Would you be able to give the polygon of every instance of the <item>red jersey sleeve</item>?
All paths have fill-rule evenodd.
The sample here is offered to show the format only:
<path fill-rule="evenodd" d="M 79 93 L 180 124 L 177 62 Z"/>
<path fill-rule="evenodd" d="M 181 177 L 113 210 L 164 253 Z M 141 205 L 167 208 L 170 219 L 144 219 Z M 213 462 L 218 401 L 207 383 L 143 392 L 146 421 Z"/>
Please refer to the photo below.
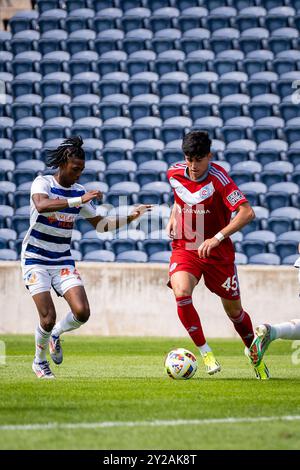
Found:
<path fill-rule="evenodd" d="M 218 170 L 221 170 L 224 175 L 225 175 L 228 182 L 227 184 L 221 186 L 220 189 L 223 199 L 223 201 L 228 208 L 231 212 L 235 212 L 240 205 L 249 202 L 245 196 L 235 183 L 230 177 L 227 173 L 222 167 L 218 166 Z"/>
<path fill-rule="evenodd" d="M 233 212 L 237 210 L 237 209 L 240 205 L 248 202 L 247 198 L 245 196 L 234 182 L 234 181 L 230 179 L 230 183 L 223 187 L 223 200 L 226 205 L 232 213 Z"/>

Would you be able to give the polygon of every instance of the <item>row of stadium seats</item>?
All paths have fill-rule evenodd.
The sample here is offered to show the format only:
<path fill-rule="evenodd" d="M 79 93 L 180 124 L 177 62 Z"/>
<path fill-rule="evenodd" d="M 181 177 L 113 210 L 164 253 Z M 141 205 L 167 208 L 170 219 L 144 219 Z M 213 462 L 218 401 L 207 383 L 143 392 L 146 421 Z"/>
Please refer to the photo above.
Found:
<path fill-rule="evenodd" d="M 201 73 L 206 71 L 213 72 L 222 79 L 226 73 L 235 72 L 244 72 L 248 77 L 255 78 L 256 74 L 262 72 L 272 72 L 278 76 L 284 78 L 284 74 L 299 70 L 300 50 L 284 50 L 275 54 L 269 50 L 256 49 L 244 54 L 241 50 L 231 49 L 221 51 L 216 54 L 211 50 L 203 48 L 199 49 L 197 44 L 189 51 L 171 49 L 156 53 L 154 50 L 147 50 L 142 47 L 134 51 L 126 50 L 126 43 L 122 44 L 120 50 L 113 48 L 114 44 L 107 40 L 107 44 L 102 39 L 103 52 L 100 48 L 99 54 L 93 50 L 84 49 L 71 55 L 65 51 L 59 51 L 51 38 L 45 40 L 49 50 L 43 54 L 26 48 L 26 38 L 20 38 L 20 43 L 25 50 L 14 55 L 11 51 L 2 50 L 0 58 L 0 73 L 11 73 L 16 77 L 24 73 L 34 72 L 39 73 L 44 77 L 51 73 L 65 72 L 73 76 L 79 73 L 88 72 L 98 73 L 103 79 L 108 73 L 119 72 L 127 73 L 131 77 L 138 73 L 147 72 L 154 72 L 160 76 L 176 71 L 184 72 L 191 77 L 197 73 Z M 214 82 L 216 75 L 208 74 L 209 80 Z M 0 31 L 0 44 L 2 35 L 8 33 Z M 138 39 L 139 46 L 143 46 L 142 42 Z M 132 49 L 134 43 L 130 42 Z M 271 76 L 267 74 L 267 78 Z"/>
<path fill-rule="evenodd" d="M 266 10 L 282 6 L 290 6 L 297 9 L 300 8 L 299 0 L 68 0 L 68 3 L 63 0 L 37 0 L 34 3 L 40 13 L 42 13 L 52 9 L 61 8 L 66 8 L 68 12 L 81 8 L 92 8 L 96 11 L 100 11 L 107 8 L 117 8 L 121 9 L 123 14 L 131 14 L 127 11 L 137 7 L 146 7 L 152 11 L 156 11 L 157 9 L 169 7 L 175 7 L 182 11 L 189 7 L 205 6 L 204 11 L 226 6 L 233 6 L 238 10 L 254 6 L 263 6 Z"/>
<path fill-rule="evenodd" d="M 4 134 L 6 127 L 10 128 L 14 125 L 26 125 L 30 127 L 46 125 L 58 125 L 69 127 L 74 122 L 78 124 L 83 123 L 92 127 L 100 123 L 106 125 L 114 123 L 128 128 L 128 124 L 148 124 L 152 123 L 156 125 L 171 123 L 170 119 L 182 117 L 188 117 L 196 125 L 199 119 L 211 126 L 216 122 L 216 127 L 223 125 L 239 125 L 243 127 L 249 127 L 253 125 L 269 125 L 274 128 L 286 125 L 296 125 L 299 121 L 300 116 L 299 105 L 286 102 L 278 105 L 270 103 L 254 102 L 247 104 L 228 102 L 216 104 L 192 102 L 188 104 L 183 104 L 176 102 L 162 102 L 155 104 L 147 102 L 132 102 L 127 105 L 115 102 L 93 103 L 90 95 L 90 102 L 80 102 L 74 101 L 69 104 L 46 102 L 39 104 L 32 104 L 24 102 L 17 102 L 0 106 L 1 115 L 0 119 L 1 133 Z M 98 121 L 92 119 L 97 117 Z M 85 119 L 85 121 L 78 120 Z"/>
<path fill-rule="evenodd" d="M 111 250 L 98 250 L 92 251 L 83 256 L 79 250 L 72 250 L 72 255 L 75 261 L 113 262 L 140 263 L 148 262 L 157 263 L 169 263 L 171 251 L 164 251 L 155 253 L 148 257 L 146 253 L 142 251 L 134 250 L 125 251 L 117 256 Z M 261 253 L 254 255 L 249 258 L 243 253 L 236 252 L 235 259 L 236 264 L 241 265 L 251 264 L 255 265 L 259 264 L 264 265 L 279 265 L 281 264 L 291 266 L 296 260 L 298 255 L 291 255 L 286 257 L 281 261 L 280 257 L 273 253 Z M 19 258 L 17 251 L 10 249 L 0 249 L 0 260 L 15 261 Z"/>
<path fill-rule="evenodd" d="M 57 148 L 63 138 L 75 133 L 83 136 L 87 161 L 81 182 L 89 189 L 99 188 L 104 194 L 104 204 L 97 209 L 104 215 L 109 211 L 105 204 L 119 205 L 119 197 L 123 195 L 122 204 L 132 204 L 137 202 L 172 205 L 173 197 L 166 180 L 166 167 L 182 159 L 181 140 L 184 133 L 194 128 L 207 129 L 213 139 L 214 157 L 230 174 L 255 207 L 256 219 L 232 237 L 235 244 L 237 263 L 292 264 L 296 256 L 300 219 L 299 175 L 300 171 L 300 116 L 297 91 L 294 86 L 300 72 L 300 0 L 68 0 L 38 0 L 34 11 L 18 13 L 9 23 L 11 31 L 0 32 L 0 81 L 2 88 L 0 111 L 0 240 L 0 258 L 15 259 L 19 256 L 22 240 L 29 223 L 29 193 L 31 182 L 36 175 L 51 173 L 44 165 L 47 148 Z M 95 232 L 87 221 L 79 218 L 73 235 L 72 248 L 76 259 L 106 261 L 169 261 L 169 241 L 163 232 L 170 214 L 169 206 L 152 216 L 152 222 L 142 219 L 140 227 L 133 225 L 130 232 L 120 231 L 116 241 L 110 233 L 95 239 Z"/>
<path fill-rule="evenodd" d="M 43 126 L 40 128 L 34 126 L 34 120 L 38 121 L 40 118 L 31 118 L 31 125 L 25 124 L 16 125 L 11 128 L 1 125 L 2 123 L 11 118 L 0 118 L 0 134 L 2 138 L 7 138 L 17 143 L 29 139 L 36 138 L 46 143 L 52 140 L 62 140 L 73 135 L 81 135 L 83 139 L 101 139 L 103 145 L 109 144 L 116 139 L 126 139 L 132 142 L 133 144 L 143 142 L 149 139 L 154 139 L 160 141 L 165 144 L 182 139 L 183 135 L 191 129 L 200 129 L 209 131 L 213 139 L 220 140 L 228 144 L 240 140 L 252 140 L 258 144 L 273 140 L 286 138 L 287 142 L 291 144 L 299 141 L 300 120 L 298 125 L 288 125 L 283 128 L 278 128 L 272 127 L 266 123 L 271 122 L 271 118 L 265 118 L 266 124 L 246 128 L 239 125 L 228 125 L 212 129 L 209 125 L 204 125 L 206 120 L 209 124 L 209 119 L 201 118 L 203 125 L 199 124 L 190 127 L 179 127 L 179 122 L 183 126 L 190 120 L 186 118 L 177 117 L 172 119 L 172 124 L 164 124 L 160 127 L 154 127 L 148 124 L 141 124 L 131 125 L 127 122 L 128 127 L 123 127 L 117 124 L 113 124 L 101 125 L 101 120 L 98 128 L 95 122 L 91 125 L 92 120 L 96 121 L 99 118 L 81 118 L 80 123 L 69 128 L 62 125 L 54 124 L 59 119 L 53 117 L 53 124 Z M 63 121 L 70 118 L 60 118 Z M 126 120 L 129 118 L 120 118 L 118 122 L 122 119 Z M 151 118 L 144 118 L 149 122 Z M 160 118 L 152 118 L 153 121 Z M 88 125 L 83 123 L 88 121 Z M 159 126 L 158 121 L 155 125 Z M 273 118 L 274 121 L 279 118 Z"/>
<path fill-rule="evenodd" d="M 214 72 L 202 72 L 194 74 L 191 80 L 185 72 L 172 72 L 165 74 L 161 80 L 155 72 L 141 72 L 133 76 L 137 78 L 131 78 L 124 72 L 114 72 L 104 75 L 104 79 L 100 80 L 99 74 L 92 72 L 83 72 L 75 75 L 74 79 L 68 81 L 69 75 L 64 72 L 54 72 L 45 76 L 49 78 L 42 79 L 41 75 L 35 72 L 28 72 L 17 76 L 15 81 L 13 75 L 5 72 L 0 75 L 5 83 L 6 93 L 16 98 L 29 94 L 36 94 L 46 98 L 52 95 L 61 94 L 69 95 L 73 98 L 88 94 L 100 95 L 102 98 L 117 94 L 123 94 L 133 98 L 139 95 L 152 94 L 156 95 L 162 99 L 170 95 L 181 94 L 187 97 L 186 102 L 202 94 L 215 94 L 223 98 L 237 94 L 242 94 L 254 98 L 266 94 L 274 94 L 283 99 L 291 95 L 292 91 L 291 85 L 299 76 L 299 71 L 285 73 L 286 78 L 278 79 L 277 74 L 270 72 L 259 72 L 253 80 L 248 78 L 244 72 L 230 72 L 223 74 L 224 78 L 218 79 L 218 75 Z"/>
<path fill-rule="evenodd" d="M 136 182 L 132 181 L 123 181 L 112 184 L 108 189 L 108 185 L 104 182 L 91 181 L 84 186 L 94 189 L 98 189 L 103 192 L 103 202 L 115 206 L 122 204 L 172 204 L 174 200 L 173 194 L 168 183 L 164 181 L 154 181 L 146 183 L 141 186 Z M 292 206 L 298 208 L 300 203 L 300 194 L 298 184 L 291 182 L 285 182 L 272 184 L 267 191 L 266 184 L 259 182 L 248 182 L 239 185 L 240 189 L 244 192 L 251 205 L 257 205 L 265 207 L 271 211 L 281 208 Z M 0 204 L 8 204 L 13 206 L 18 209 L 28 206 L 30 201 L 30 189 L 31 182 L 26 182 L 19 186 L 17 191 L 14 182 L 0 181 Z M 24 208 L 23 212 L 27 213 Z"/>
<path fill-rule="evenodd" d="M 118 141 L 121 147 L 117 148 L 108 146 L 100 150 L 102 146 L 102 142 L 95 139 L 87 139 L 84 146 L 86 157 L 86 169 L 97 169 L 97 171 L 105 171 L 107 165 L 111 169 L 121 169 L 132 168 L 132 171 L 136 171 L 137 167 L 130 167 L 131 163 L 126 163 L 127 161 L 134 162 L 138 165 L 149 162 L 150 168 L 153 169 L 158 168 L 158 164 L 150 162 L 161 161 L 166 162 L 168 166 L 182 160 L 182 152 L 178 147 L 168 146 L 159 151 L 148 147 L 160 143 L 156 141 L 144 141 L 148 148 L 137 145 L 137 146 L 131 150 L 122 147 L 123 142 Z M 233 148 L 223 151 L 216 151 L 214 141 L 213 146 L 214 156 L 217 163 L 222 165 L 227 172 L 231 171 L 236 163 L 244 163 L 248 161 L 258 162 L 263 167 L 268 164 L 274 162 L 279 162 L 278 166 L 275 167 L 279 174 L 289 172 L 280 168 L 281 161 L 287 162 L 293 165 L 295 171 L 298 171 L 298 166 L 300 163 L 299 144 L 287 151 L 288 152 L 274 148 L 279 145 L 277 140 L 262 143 L 259 150 L 253 151 L 247 149 L 246 145 L 249 141 L 241 141 L 237 142 L 236 146 L 241 148 Z M 33 159 L 45 161 L 47 155 L 48 149 L 43 147 L 41 141 L 34 139 L 27 139 L 17 144 L 12 149 L 12 142 L 7 139 L 0 139 L 0 158 L 6 161 L 1 163 L 2 167 L 6 172 L 13 171 L 16 165 Z M 250 171 L 250 163 L 248 168 L 246 163 L 245 170 Z M 255 174 L 254 167 L 251 167 L 251 172 Z M 110 167 L 113 162 L 117 167 Z M 269 167 L 263 169 L 268 171 Z M 23 165 L 23 170 L 27 167 Z M 37 168 L 33 165 L 33 169 Z"/>
<path fill-rule="evenodd" d="M 147 255 L 146 251 L 136 250 L 129 250 L 123 251 L 116 255 L 115 252 L 109 249 L 100 249 L 101 243 L 98 248 L 99 249 L 88 251 L 84 254 L 80 251 L 75 249 L 71 250 L 75 261 L 82 261 L 119 262 L 159 262 L 168 263 L 170 259 L 171 251 L 157 251 L 150 255 Z M 277 265 L 281 264 L 292 265 L 296 260 L 298 255 L 292 254 L 288 255 L 282 258 L 277 254 L 272 252 L 257 252 L 256 250 L 252 250 L 254 254 L 249 257 L 243 253 L 239 252 L 236 252 L 236 264 L 264 264 Z M 0 251 L 0 260 L 16 260 L 20 258 L 19 254 L 15 249 L 3 248 Z M 97 247 L 96 240 L 92 247 Z M 286 248 L 286 252 L 291 251 Z"/>
<path fill-rule="evenodd" d="M 284 233 L 288 232 L 299 231 L 300 227 L 300 212 L 299 208 L 287 207 L 283 207 L 270 211 L 267 208 L 259 206 L 253 206 L 256 214 L 256 219 L 242 229 L 240 234 L 232 237 L 235 242 L 239 242 L 243 241 L 243 237 L 254 232 L 264 231 L 273 232 L 275 237 L 279 237 Z M 13 230 L 15 234 L 13 239 L 22 238 L 29 227 L 29 219 L 28 206 L 14 210 L 12 207 L 2 205 L 1 208 L 2 213 L 0 219 L 0 224 L 1 230 Z M 160 210 L 164 209 L 163 215 L 153 214 L 150 218 L 144 217 L 137 223 L 131 225 L 132 228 L 139 228 L 139 234 L 144 233 L 143 238 L 165 238 L 162 234 L 168 221 L 170 213 L 170 208 L 166 206 L 160 206 Z M 95 237 L 95 232 L 91 230 L 90 224 L 84 219 L 78 219 L 76 223 L 76 240 L 81 239 L 81 236 L 85 238 Z M 105 214 L 105 206 L 101 206 L 101 210 L 103 215 Z M 105 234 L 105 239 L 112 239 L 111 235 Z M 122 229 L 118 236 L 124 236 L 124 232 Z"/>
<path fill-rule="evenodd" d="M 106 27 L 111 28 L 115 26 L 126 29 L 132 27 L 139 28 L 146 26 L 154 30 L 173 27 L 189 28 L 202 26 L 213 30 L 230 26 L 236 26 L 242 30 L 246 28 L 258 26 L 266 26 L 271 28 L 294 24 L 293 19 L 300 9 L 295 0 L 294 6 L 282 6 L 282 3 L 267 10 L 265 7 L 267 2 L 263 1 L 261 6 L 252 6 L 239 9 L 234 8 L 238 2 L 234 2 L 234 6 L 218 6 L 211 9 L 207 1 L 201 8 L 191 2 L 186 4 L 186 8 L 179 10 L 180 5 L 176 1 L 174 6 L 165 5 L 160 1 L 154 9 L 150 2 L 139 6 L 137 1 L 132 9 L 125 11 L 106 2 L 101 5 L 91 5 L 87 8 L 81 7 L 67 11 L 57 6 L 53 8 L 38 12 L 39 11 L 21 12 L 10 20 L 11 30 L 15 33 L 23 29 L 38 29 L 45 33 L 51 24 L 51 29 L 60 28 L 66 29 L 70 32 L 87 27 L 92 28 L 95 24 L 94 18 L 101 18 Z"/>
<path fill-rule="evenodd" d="M 166 181 L 167 162 L 156 160 L 141 163 L 137 170 L 137 165 L 134 161 L 126 160 L 113 162 L 108 165 L 107 170 L 104 161 L 94 160 L 87 161 L 86 167 L 80 178 L 81 184 L 85 184 L 99 181 L 107 183 L 107 186 L 103 185 L 104 192 L 107 192 L 109 187 L 115 184 L 128 181 L 137 182 L 142 189 L 145 184 L 152 183 L 158 181 Z M 230 171 L 230 164 L 220 161 L 219 164 L 229 171 L 230 175 L 238 185 L 255 181 L 264 183 L 270 192 L 286 192 L 289 194 L 298 194 L 298 189 L 295 185 L 299 185 L 300 181 L 300 163 L 294 167 L 292 163 L 285 161 L 280 161 L 267 163 L 263 168 L 260 163 L 252 161 L 239 162 L 233 165 Z M 15 183 L 17 189 L 22 190 L 26 190 L 26 183 L 31 183 L 37 175 L 50 173 L 42 161 L 36 160 L 29 160 L 20 162 L 16 167 L 13 161 L 2 159 L 0 162 L 0 181 L 7 181 Z M 257 189 L 261 193 L 265 192 L 265 188 L 258 186 Z M 7 192 L 11 192 L 11 186 L 7 186 Z M 168 192 L 167 187 L 163 186 L 165 192 Z"/>
<path fill-rule="evenodd" d="M 275 54 L 288 49 L 298 49 L 299 43 L 299 33 L 297 28 L 280 28 L 272 31 L 270 37 L 268 29 L 262 28 L 251 28 L 245 31 L 240 35 L 238 30 L 234 28 L 223 28 L 210 35 L 210 31 L 202 28 L 195 28 L 186 32 L 182 33 L 177 29 L 160 30 L 154 34 L 148 29 L 133 29 L 125 35 L 123 31 L 118 29 L 109 29 L 97 34 L 94 30 L 84 29 L 73 32 L 66 39 L 46 38 L 39 39 L 39 34 L 34 31 L 19 32 L 7 43 L 6 35 L 2 35 L 2 42 L 5 50 L 13 53 L 16 59 L 22 59 L 21 53 L 32 51 L 36 51 L 35 60 L 50 58 L 48 54 L 59 51 L 73 55 L 87 50 L 96 52 L 101 55 L 109 50 L 123 50 L 128 54 L 144 49 L 152 50 L 158 54 L 169 49 L 181 50 L 186 54 L 201 48 L 212 51 L 216 54 L 226 50 L 236 49 L 246 54 L 259 49 L 269 50 Z M 140 41 L 136 40 L 140 35 Z"/>
<path fill-rule="evenodd" d="M 240 10 L 249 7 L 262 6 L 268 10 L 283 6 L 289 6 L 297 9 L 300 8 L 299 0 L 68 0 L 68 3 L 63 0 L 37 0 L 34 3 L 40 14 L 52 9 L 62 8 L 66 8 L 68 12 L 81 8 L 92 8 L 96 11 L 100 11 L 107 8 L 118 8 L 122 10 L 122 15 L 131 14 L 127 11 L 137 7 L 141 8 L 145 7 L 153 11 L 155 11 L 161 8 L 175 7 L 182 11 L 189 7 L 205 6 L 202 11 L 228 6 L 234 6 L 235 9 Z"/>

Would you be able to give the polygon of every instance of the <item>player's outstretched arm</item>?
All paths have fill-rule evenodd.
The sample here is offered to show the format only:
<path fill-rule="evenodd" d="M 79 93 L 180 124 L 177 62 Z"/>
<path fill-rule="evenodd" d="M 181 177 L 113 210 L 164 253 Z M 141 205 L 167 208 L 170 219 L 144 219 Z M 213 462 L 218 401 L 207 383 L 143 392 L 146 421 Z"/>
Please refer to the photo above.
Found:
<path fill-rule="evenodd" d="M 101 199 L 103 194 L 99 191 L 94 190 L 92 191 L 86 192 L 83 196 L 79 197 L 64 199 L 50 199 L 46 194 L 40 193 L 33 194 L 32 198 L 36 208 L 39 213 L 54 211 L 57 211 L 66 208 L 79 206 L 88 202 L 94 199 Z"/>
<path fill-rule="evenodd" d="M 126 216 L 111 216 L 103 217 L 99 216 L 92 218 L 87 219 L 96 230 L 96 231 L 101 233 L 109 231 L 113 231 L 118 229 L 125 225 L 129 224 L 140 217 L 145 213 L 151 211 L 153 205 L 137 205 L 134 209 L 130 215 Z"/>
<path fill-rule="evenodd" d="M 210 239 L 205 240 L 198 249 L 198 253 L 200 258 L 205 258 L 210 256 L 212 249 L 216 247 L 221 243 L 223 239 L 228 237 L 234 233 L 240 230 L 255 218 L 255 214 L 252 208 L 249 203 L 245 203 L 240 205 L 237 209 L 237 213 L 227 226 L 223 228 L 220 232 Z"/>

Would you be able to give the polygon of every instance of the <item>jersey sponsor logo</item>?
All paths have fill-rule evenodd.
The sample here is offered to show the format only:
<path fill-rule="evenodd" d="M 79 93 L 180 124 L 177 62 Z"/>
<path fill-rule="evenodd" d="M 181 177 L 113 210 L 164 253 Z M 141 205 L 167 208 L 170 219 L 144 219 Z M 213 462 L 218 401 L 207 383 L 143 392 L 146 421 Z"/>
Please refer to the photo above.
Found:
<path fill-rule="evenodd" d="M 233 190 L 227 197 L 227 199 L 232 206 L 235 206 L 236 203 L 243 199 L 244 199 L 244 195 L 238 190 Z"/>
<path fill-rule="evenodd" d="M 50 225 L 58 224 L 58 227 L 61 228 L 69 229 L 73 228 L 75 217 L 76 216 L 72 215 L 62 214 L 57 212 L 55 213 L 50 214 L 52 215 L 47 216 L 48 222 Z"/>
<path fill-rule="evenodd" d="M 170 267 L 169 272 L 171 272 L 175 270 L 177 266 L 177 263 L 173 263 Z"/>
<path fill-rule="evenodd" d="M 202 215 L 209 214 L 212 212 L 208 209 L 194 209 L 185 207 L 181 208 L 178 204 L 177 206 L 177 210 L 179 214 L 191 214 Z"/>
<path fill-rule="evenodd" d="M 203 187 L 199 190 L 193 193 L 187 189 L 184 185 L 174 178 L 172 176 L 170 179 L 170 183 L 172 187 L 175 191 L 178 196 L 189 206 L 193 206 L 203 201 L 208 198 L 214 193 L 215 189 L 212 182 Z"/>

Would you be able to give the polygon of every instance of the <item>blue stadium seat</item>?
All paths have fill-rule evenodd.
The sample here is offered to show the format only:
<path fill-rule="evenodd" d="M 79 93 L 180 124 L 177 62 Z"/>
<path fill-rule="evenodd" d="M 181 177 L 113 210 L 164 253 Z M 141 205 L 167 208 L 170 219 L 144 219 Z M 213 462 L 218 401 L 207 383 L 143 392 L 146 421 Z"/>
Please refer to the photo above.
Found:
<path fill-rule="evenodd" d="M 96 233 L 94 234 L 95 238 L 93 239 L 81 239 L 79 242 L 79 248 L 81 253 L 83 257 L 89 253 L 97 250 L 101 250 L 105 249 L 105 245 L 103 240 L 98 240 L 100 239 L 96 238 Z"/>
<path fill-rule="evenodd" d="M 260 164 L 265 165 L 274 162 L 280 159 L 280 152 L 277 150 L 273 149 L 267 150 L 269 149 L 262 149 L 260 150 L 256 150 L 255 154 L 255 158 Z"/>
<path fill-rule="evenodd" d="M 13 34 L 15 34 L 21 31 L 26 30 L 35 29 L 36 25 L 36 20 L 38 19 L 39 15 L 37 11 L 33 10 L 27 10 L 29 11 L 23 10 L 25 11 L 20 11 L 15 14 L 9 21 L 10 29 Z"/>
<path fill-rule="evenodd" d="M 225 160 L 232 166 L 236 163 L 242 162 L 248 160 L 248 151 L 249 150 L 245 149 L 231 148 L 233 149 L 225 150 L 223 154 Z"/>
<path fill-rule="evenodd" d="M 38 20 L 38 24 L 40 32 L 43 33 L 50 31 L 54 29 L 65 29 L 65 19 L 67 15 L 67 11 L 60 9 L 52 9 L 46 11 L 41 14 Z"/>
<path fill-rule="evenodd" d="M 266 253 L 268 247 L 266 242 L 262 240 L 242 240 L 241 245 L 242 249 L 245 255 L 249 258 L 252 256 L 263 253 Z"/>
<path fill-rule="evenodd" d="M 244 265 L 248 264 L 248 259 L 246 255 L 244 253 L 236 252 L 235 255 L 235 264 L 240 265 Z"/>
<path fill-rule="evenodd" d="M 148 262 L 157 263 L 170 263 L 171 251 L 158 251 L 160 252 L 156 252 L 149 256 Z"/>
<path fill-rule="evenodd" d="M 15 147 L 11 152 L 11 159 L 17 164 L 23 161 L 26 161 L 32 159 L 36 156 L 36 150 L 33 149 L 29 147 Z"/>
<path fill-rule="evenodd" d="M 250 183 L 245 183 L 241 185 L 240 186 L 241 191 L 243 192 L 249 201 L 251 205 L 260 205 L 259 202 L 259 196 L 266 193 L 267 189 L 266 185 L 260 182 L 248 182 Z"/>
<path fill-rule="evenodd" d="M 14 215 L 11 220 L 12 220 L 12 229 L 16 231 L 18 235 L 18 236 L 29 229 L 29 217 L 25 215 Z"/>
<path fill-rule="evenodd" d="M 3 248 L 8 248 L 13 249 L 14 247 L 14 241 L 16 240 L 17 236 L 17 235 L 16 231 L 10 228 L 0 228 L 0 239 L 2 247 Z"/>
<path fill-rule="evenodd" d="M 118 262 L 135 263 L 143 263 L 147 262 L 147 257 L 146 253 L 139 251 L 135 250 L 131 250 L 129 251 L 125 251 L 121 253 L 116 257 L 116 261 Z"/>
<path fill-rule="evenodd" d="M 276 139 L 278 135 L 277 132 L 276 128 L 272 127 L 268 125 L 264 126 L 256 125 L 252 128 L 252 133 L 253 139 L 258 143 L 256 144 L 261 144 L 262 142 L 271 140 Z"/>
<path fill-rule="evenodd" d="M 272 211 L 270 215 L 270 219 L 268 220 L 268 224 L 270 228 L 278 234 L 288 231 L 293 230 L 300 230 L 300 209 L 293 207 L 281 207 Z"/>
<path fill-rule="evenodd" d="M 274 245 L 275 247 L 276 253 L 281 259 L 282 260 L 288 256 L 290 256 L 294 255 L 298 253 L 299 237 L 298 240 L 288 240 L 280 239 L 282 240 L 277 240 Z"/>
<path fill-rule="evenodd" d="M 170 249 L 170 240 L 156 239 L 158 240 L 150 239 L 146 239 L 143 243 L 143 249 L 149 257 L 158 252 L 167 251 Z"/>
<path fill-rule="evenodd" d="M 87 261 L 104 262 L 111 262 L 115 261 L 115 257 L 114 253 L 108 250 L 94 250 L 96 251 L 91 251 L 86 254 L 83 258 L 83 261 Z"/>
<path fill-rule="evenodd" d="M 280 265 L 280 258 L 278 255 L 271 253 L 262 253 L 254 255 L 248 260 L 248 264 L 253 264 L 272 265 Z"/>
<path fill-rule="evenodd" d="M 297 254 L 290 255 L 284 258 L 281 262 L 282 265 L 286 265 L 293 266 L 296 261 L 299 257 L 299 256 L 298 252 Z"/>
<path fill-rule="evenodd" d="M 117 258 L 121 253 L 126 252 L 133 250 L 136 250 L 137 246 L 136 245 L 136 241 L 131 239 L 115 239 L 117 240 L 112 240 L 110 243 L 111 249 L 115 254 Z"/>
<path fill-rule="evenodd" d="M 16 261 L 18 258 L 16 251 L 11 249 L 0 249 L 0 260 L 7 261 Z"/>
<path fill-rule="evenodd" d="M 157 151 L 153 149 L 149 148 L 134 148 L 132 152 L 132 159 L 139 165 L 144 162 L 148 162 L 150 160 L 155 160 L 157 156 Z"/>

